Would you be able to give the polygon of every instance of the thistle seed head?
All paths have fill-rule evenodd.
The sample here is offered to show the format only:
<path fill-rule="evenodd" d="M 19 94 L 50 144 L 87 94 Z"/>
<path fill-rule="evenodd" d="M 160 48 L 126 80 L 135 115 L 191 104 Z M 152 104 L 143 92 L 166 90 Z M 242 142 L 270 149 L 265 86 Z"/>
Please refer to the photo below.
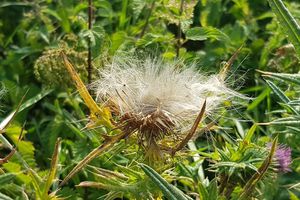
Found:
<path fill-rule="evenodd" d="M 206 114 L 211 115 L 213 111 L 217 109 L 222 101 L 229 99 L 238 95 L 237 93 L 227 87 L 225 81 L 217 75 L 209 75 L 202 74 L 197 71 L 195 66 L 188 66 L 178 67 L 179 62 L 168 63 L 161 60 L 148 58 L 144 60 L 122 58 L 116 57 L 112 63 L 100 71 L 101 78 L 93 84 L 97 97 L 97 101 L 106 104 L 117 117 L 122 125 L 124 131 L 133 132 L 139 132 L 138 136 L 142 144 L 148 146 L 167 135 L 174 134 L 181 134 L 190 128 L 197 116 L 204 101 L 207 100 Z"/>

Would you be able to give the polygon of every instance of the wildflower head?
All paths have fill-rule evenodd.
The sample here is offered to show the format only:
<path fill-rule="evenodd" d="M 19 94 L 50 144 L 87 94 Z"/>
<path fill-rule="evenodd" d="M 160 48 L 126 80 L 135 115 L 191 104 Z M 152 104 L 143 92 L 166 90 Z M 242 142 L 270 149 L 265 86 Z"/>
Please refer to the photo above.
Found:
<path fill-rule="evenodd" d="M 291 157 L 291 148 L 283 145 L 279 145 L 276 150 L 275 154 L 275 158 L 278 164 L 278 168 L 279 172 L 284 172 L 282 173 L 290 172 L 291 170 L 289 166 L 290 166 L 292 160 Z"/>
<path fill-rule="evenodd" d="M 137 132 L 140 144 L 148 150 L 152 147 L 158 148 L 157 143 L 165 137 L 170 135 L 178 137 L 192 126 L 193 122 L 198 114 L 205 99 L 207 103 L 206 112 L 209 115 L 218 108 L 221 102 L 237 95 L 234 91 L 230 90 L 226 85 L 223 79 L 216 75 L 205 75 L 198 72 L 193 65 L 189 67 L 184 65 L 180 68 L 177 66 L 182 63 L 166 63 L 160 60 L 148 58 L 144 60 L 115 58 L 111 64 L 102 70 L 100 72 L 101 79 L 97 81 L 94 85 L 98 101 L 106 104 L 117 117 L 123 131 L 132 132 Z"/>
<path fill-rule="evenodd" d="M 276 149 L 275 153 L 274 158 L 276 165 L 276 169 L 280 172 L 284 173 L 289 172 L 291 171 L 290 167 L 289 167 L 292 161 L 291 154 L 291 148 L 281 144 L 277 146 Z M 272 144 L 270 143 L 268 143 L 267 146 L 269 148 L 271 148 Z"/>

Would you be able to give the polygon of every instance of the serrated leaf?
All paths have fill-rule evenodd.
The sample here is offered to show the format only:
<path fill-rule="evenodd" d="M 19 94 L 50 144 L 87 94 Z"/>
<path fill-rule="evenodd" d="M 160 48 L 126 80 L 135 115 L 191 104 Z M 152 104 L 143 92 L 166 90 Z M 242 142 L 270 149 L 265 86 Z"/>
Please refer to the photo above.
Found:
<path fill-rule="evenodd" d="M 195 40 L 200 41 L 209 39 L 222 40 L 229 40 L 229 37 L 224 33 L 218 29 L 213 27 L 195 27 L 190 29 L 189 29 L 185 32 L 186 38 L 187 39 L 191 40 Z"/>
<path fill-rule="evenodd" d="M 288 126 L 292 126 L 299 127 L 300 123 L 299 125 L 299 119 L 294 117 L 285 117 L 287 118 L 282 118 L 274 120 L 266 124 L 273 125 Z"/>
<path fill-rule="evenodd" d="M 272 145 L 270 151 L 268 155 L 265 159 L 261 166 L 259 167 L 257 171 L 247 182 L 243 188 L 243 190 L 240 195 L 238 199 L 241 200 L 249 199 L 249 196 L 253 191 L 256 185 L 263 177 L 266 173 L 271 163 L 276 150 L 278 139 L 278 137 L 277 137 L 273 140 Z"/>

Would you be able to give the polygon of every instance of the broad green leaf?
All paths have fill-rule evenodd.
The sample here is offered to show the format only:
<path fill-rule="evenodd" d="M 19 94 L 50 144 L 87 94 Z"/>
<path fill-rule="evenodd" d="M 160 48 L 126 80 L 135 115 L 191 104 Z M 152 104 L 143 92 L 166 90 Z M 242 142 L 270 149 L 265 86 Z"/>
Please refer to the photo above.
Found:
<path fill-rule="evenodd" d="M 213 27 L 196 27 L 194 28 L 188 29 L 185 33 L 186 35 L 186 39 L 193 40 L 198 40 L 198 41 L 210 39 L 220 40 L 224 41 L 225 40 L 229 40 L 229 37 L 224 33 L 218 29 Z"/>
<path fill-rule="evenodd" d="M 268 0 L 269 3 L 271 7 L 282 27 L 286 33 L 290 41 L 294 46 L 298 55 L 299 58 L 300 56 L 300 28 L 294 17 L 291 14 L 284 4 L 281 0 Z"/>
<path fill-rule="evenodd" d="M 178 189 L 174 187 L 174 186 L 170 184 L 163 178 L 154 170 L 148 166 L 144 164 L 140 164 L 140 166 L 147 176 L 149 176 L 152 181 L 158 186 L 166 197 L 171 200 L 185 200 L 192 199 L 185 195 Z"/>

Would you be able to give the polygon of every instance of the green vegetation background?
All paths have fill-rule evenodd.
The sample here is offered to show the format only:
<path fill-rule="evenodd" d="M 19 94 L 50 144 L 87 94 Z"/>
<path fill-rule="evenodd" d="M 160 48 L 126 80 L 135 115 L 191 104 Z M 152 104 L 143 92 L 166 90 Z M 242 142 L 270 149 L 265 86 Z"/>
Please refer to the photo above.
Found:
<path fill-rule="evenodd" d="M 188 63 L 195 63 L 203 70 L 209 72 L 218 72 L 239 47 L 244 46 L 231 70 L 229 81 L 231 86 L 252 99 L 248 102 L 239 102 L 239 106 L 228 110 L 218 124 L 224 128 L 216 131 L 214 135 L 216 141 L 234 143 L 235 139 L 246 133 L 254 122 L 269 122 L 275 119 L 288 116 L 290 112 L 280 105 L 280 100 L 268 86 L 257 70 L 285 73 L 299 73 L 299 62 L 293 49 L 287 46 L 286 30 L 281 28 L 266 0 L 213 0 L 185 1 L 181 11 L 180 1 L 172 0 L 153 1 L 149 0 L 93 0 L 93 28 L 88 30 L 88 1 L 59 0 L 11 1 L 0 2 L 0 79 L 7 92 L 1 100 L 1 117 L 3 118 L 16 108 L 25 92 L 29 89 L 26 98 L 30 106 L 19 113 L 7 130 L 7 139 L 15 143 L 25 121 L 24 137 L 19 146 L 19 151 L 32 168 L 37 169 L 42 177 L 50 166 L 50 161 L 57 138 L 62 137 L 59 168 L 61 176 L 65 176 L 74 164 L 79 161 L 101 142 L 99 132 L 83 130 L 87 122 L 87 110 L 68 77 L 57 52 L 63 49 L 81 74 L 83 81 L 88 82 L 86 67 L 87 50 L 89 41 L 92 47 L 92 56 L 94 69 L 92 79 L 97 79 L 96 68 L 100 68 L 116 54 L 145 54 L 158 55 L 167 60 L 179 58 Z M 300 146 L 299 125 L 289 129 L 283 126 L 261 126 L 255 130 L 256 141 L 263 141 L 279 132 L 279 142 L 291 147 L 294 160 L 292 164 L 293 172 L 282 175 L 270 190 L 265 190 L 264 199 L 287 199 L 291 196 L 286 188 L 300 181 L 300 164 L 299 160 Z M 58 191 L 63 196 L 71 196 L 71 199 L 95 199 L 107 193 L 105 190 L 87 189 L 74 189 L 74 185 L 86 180 L 94 180 L 94 174 L 85 172 L 72 178 L 70 185 Z M 22 199 L 24 189 L 29 196 L 34 196 L 28 185 L 30 178 L 24 174 L 5 181 L 0 179 L 0 193 L 13 199 Z M 93 161 L 93 165 L 113 170 L 114 164 L 126 164 L 131 159 L 115 151 Z M 282 89 L 287 97 L 297 100 L 299 96 L 299 87 L 275 81 Z M 298 22 L 300 21 L 300 2 L 296 0 L 284 2 Z M 11 162 L 4 165 L 5 170 L 11 172 L 22 172 L 22 167 L 14 157 Z M 206 135 L 199 139 L 196 144 L 198 148 L 210 148 L 210 137 Z M 289 190 L 299 195 L 300 185 Z M 4 157 L 8 152 L 0 147 L 0 157 Z M 193 163 L 185 164 L 193 166 Z"/>

